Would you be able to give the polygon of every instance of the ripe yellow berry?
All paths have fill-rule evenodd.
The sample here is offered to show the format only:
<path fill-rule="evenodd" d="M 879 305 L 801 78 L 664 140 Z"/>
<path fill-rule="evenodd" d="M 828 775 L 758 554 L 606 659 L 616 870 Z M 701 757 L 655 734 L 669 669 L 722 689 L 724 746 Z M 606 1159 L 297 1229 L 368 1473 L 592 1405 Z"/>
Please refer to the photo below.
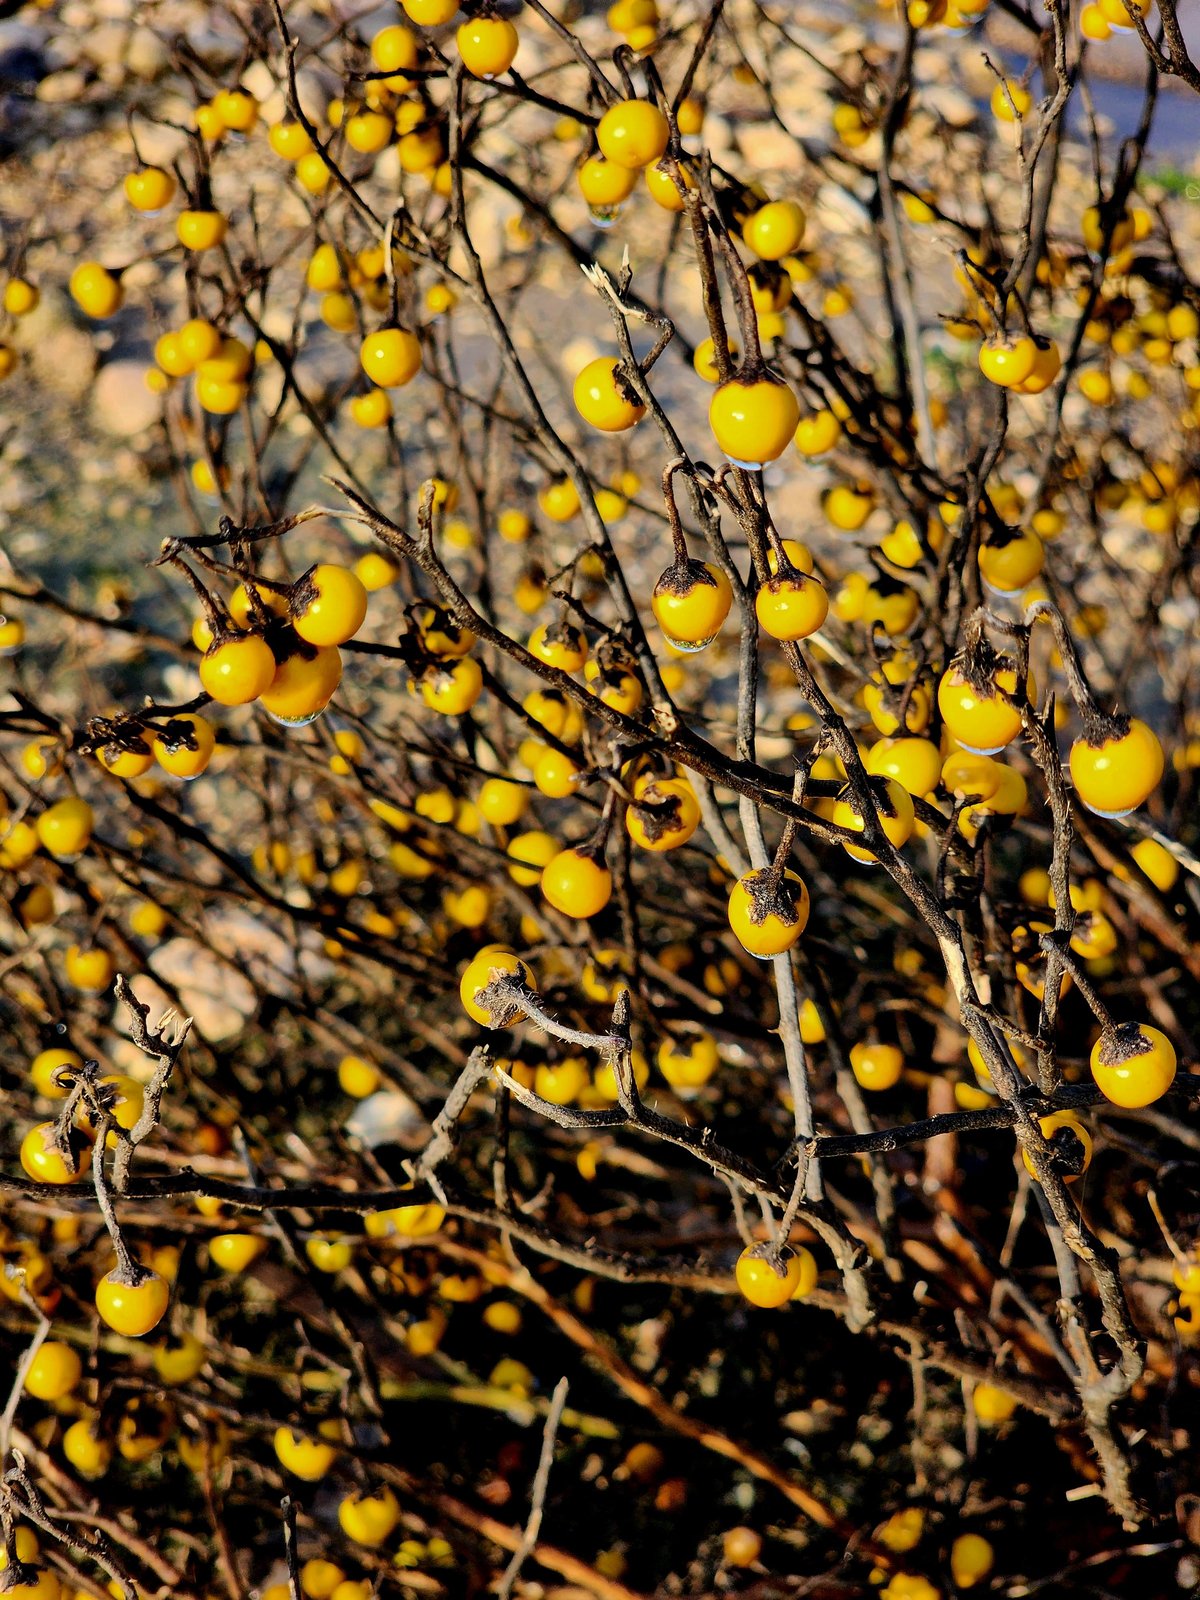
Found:
<path fill-rule="evenodd" d="M 741 1253 L 735 1266 L 735 1276 L 739 1290 L 751 1304 L 763 1309 L 777 1309 L 793 1299 L 801 1298 L 810 1293 L 816 1282 L 817 1272 L 815 1259 L 807 1249 L 780 1249 L 773 1259 L 766 1247 L 748 1246 Z"/>

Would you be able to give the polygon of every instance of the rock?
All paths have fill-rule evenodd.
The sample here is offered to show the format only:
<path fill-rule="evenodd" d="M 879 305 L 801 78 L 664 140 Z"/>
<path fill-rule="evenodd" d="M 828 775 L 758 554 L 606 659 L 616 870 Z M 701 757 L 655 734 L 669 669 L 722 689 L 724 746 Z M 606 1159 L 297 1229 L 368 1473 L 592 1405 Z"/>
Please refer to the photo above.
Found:
<path fill-rule="evenodd" d="M 746 162 L 757 172 L 796 172 L 802 166 L 803 154 L 795 139 L 790 134 L 773 123 L 762 122 L 757 124 L 748 124 L 739 129 L 737 141 Z"/>
<path fill-rule="evenodd" d="M 282 90 L 276 89 L 259 101 L 260 118 L 269 128 L 282 121 L 288 120 L 290 115 L 286 97 Z"/>
<path fill-rule="evenodd" d="M 73 325 L 50 326 L 44 334 L 32 338 L 34 331 L 26 327 L 21 330 L 23 338 L 31 338 L 26 350 L 26 358 L 37 381 L 42 387 L 70 402 L 82 401 L 91 386 L 95 360 L 92 339 L 86 331 Z"/>
<path fill-rule="evenodd" d="M 18 50 L 40 50 L 46 42 L 47 34 L 44 28 L 35 26 L 21 19 L 11 19 L 0 23 L 0 56 L 9 51 Z"/>
<path fill-rule="evenodd" d="M 130 73 L 144 81 L 152 81 L 165 72 L 169 64 L 170 56 L 167 47 L 151 29 L 144 27 L 136 27 L 129 36 L 125 52 L 125 63 Z"/>
<path fill-rule="evenodd" d="M 344 1124 L 346 1133 L 372 1148 L 386 1144 L 395 1144 L 412 1149 L 422 1147 L 429 1135 L 429 1125 L 414 1101 L 400 1090 L 381 1090 L 358 1103 Z"/>
<path fill-rule="evenodd" d="M 950 84 L 932 84 L 922 90 L 922 100 L 925 107 L 932 110 L 951 127 L 962 128 L 970 126 L 978 116 L 978 108 L 971 96 L 962 89 Z"/>
<path fill-rule="evenodd" d="M 402 176 L 396 145 L 391 145 L 380 154 L 376 162 L 373 176 L 387 191 L 395 191 L 400 188 Z"/>
<path fill-rule="evenodd" d="M 1173 629 L 1184 636 L 1195 637 L 1200 629 L 1200 610 L 1194 601 L 1180 598 L 1165 601 L 1159 611 L 1159 620 L 1165 627 Z"/>
<path fill-rule="evenodd" d="M 948 81 L 951 71 L 951 61 L 944 49 L 932 45 L 925 47 L 918 47 L 914 53 L 913 66 L 913 75 L 917 81 L 923 83 Z"/>
<path fill-rule="evenodd" d="M 237 1036 L 256 1007 L 254 988 L 244 974 L 195 942 L 184 938 L 174 938 L 150 955 L 150 964 L 154 973 L 177 990 L 186 1012 L 194 1017 L 196 1030 L 210 1042 L 220 1042 Z"/>
<path fill-rule="evenodd" d="M 256 379 L 255 391 L 257 403 L 262 406 L 267 414 L 273 414 L 283 400 L 285 380 L 283 370 L 279 363 L 274 362 L 259 369 Z"/>
<path fill-rule="evenodd" d="M 715 111 L 708 111 L 705 116 L 703 132 L 703 145 L 712 151 L 715 160 L 722 161 L 735 154 L 734 137 L 734 128 L 731 119 Z"/>
<path fill-rule="evenodd" d="M 295 438 L 310 438 L 314 432 L 313 426 L 309 418 L 290 401 L 283 411 L 288 433 Z"/>
<path fill-rule="evenodd" d="M 340 338 L 325 337 L 325 329 L 314 329 L 296 357 L 293 370 L 297 383 L 306 396 L 314 402 L 331 393 L 345 382 L 348 361 L 345 346 Z"/>
<path fill-rule="evenodd" d="M 472 241 L 486 271 L 498 265 L 506 255 L 506 228 L 509 220 L 521 216 L 521 208 L 507 196 L 490 188 L 471 195 L 470 208 Z M 587 214 L 585 205 L 577 190 L 565 198 L 562 208 L 555 214 L 567 229 L 579 229 Z"/>
<path fill-rule="evenodd" d="M 58 34 L 50 37 L 46 46 L 46 71 L 55 72 L 80 66 L 83 58 L 78 39 L 75 35 Z"/>
<path fill-rule="evenodd" d="M 38 84 L 36 91 L 36 99 L 45 104 L 68 104 L 82 99 L 86 89 L 86 79 L 84 73 L 75 68 L 51 73 Z"/>
<path fill-rule="evenodd" d="M 291 941 L 245 910 L 232 908 L 211 911 L 206 918 L 206 932 L 213 947 L 219 954 L 245 968 L 252 968 L 259 983 L 278 992 L 288 992 L 289 984 L 277 980 L 293 978 L 296 971 L 296 959 Z"/>
<path fill-rule="evenodd" d="M 259 60 L 250 63 L 241 75 L 241 86 L 261 103 L 269 98 L 276 90 L 275 78 L 266 62 Z"/>
<path fill-rule="evenodd" d="M 302 68 L 297 73 L 297 96 L 301 107 L 311 120 L 318 122 L 323 118 L 330 98 L 341 89 L 336 89 L 331 75 L 313 68 Z"/>
<path fill-rule="evenodd" d="M 240 52 L 240 40 L 232 32 L 218 31 L 213 28 L 196 27 L 187 33 L 187 43 L 198 58 L 209 68 L 220 72 L 236 60 Z"/>
<path fill-rule="evenodd" d="M 137 130 L 138 146 L 144 161 L 148 164 L 168 167 L 183 154 L 188 142 L 187 135 L 176 129 L 138 119 L 136 126 Z M 191 112 L 185 108 L 183 119 L 175 116 L 173 109 L 164 113 L 185 127 Z"/>
<path fill-rule="evenodd" d="M 131 264 L 122 274 L 122 283 L 127 296 L 144 292 L 158 285 L 162 277 L 162 266 L 160 262 L 151 260 L 143 260 Z"/>
<path fill-rule="evenodd" d="M 285 343 L 291 338 L 293 319 L 292 310 L 287 305 L 273 303 L 266 308 L 261 317 L 261 325 L 265 334 L 271 338 Z"/>
<path fill-rule="evenodd" d="M 584 335 L 568 341 L 560 350 L 559 361 L 562 368 L 572 379 L 586 365 L 601 353 L 594 341 Z"/>
<path fill-rule="evenodd" d="M 119 23 L 109 22 L 90 29 L 81 41 L 81 47 L 85 56 L 99 66 L 121 64 L 126 54 L 128 29 Z"/>
<path fill-rule="evenodd" d="M 97 425 L 107 433 L 116 437 L 130 437 L 143 431 L 157 420 L 161 411 L 161 400 L 148 389 L 145 383 L 146 362 L 132 360 L 115 360 L 102 367 L 96 377 L 92 392 L 92 414 Z"/>
<path fill-rule="evenodd" d="M 861 234 L 869 224 L 869 213 L 864 205 L 837 184 L 825 183 L 819 189 L 815 211 L 819 232 L 827 231 L 839 234 Z"/>
<path fill-rule="evenodd" d="M 965 89 L 981 101 L 989 98 L 998 81 L 995 71 L 985 60 L 982 50 L 963 49 L 956 53 L 955 73 Z"/>

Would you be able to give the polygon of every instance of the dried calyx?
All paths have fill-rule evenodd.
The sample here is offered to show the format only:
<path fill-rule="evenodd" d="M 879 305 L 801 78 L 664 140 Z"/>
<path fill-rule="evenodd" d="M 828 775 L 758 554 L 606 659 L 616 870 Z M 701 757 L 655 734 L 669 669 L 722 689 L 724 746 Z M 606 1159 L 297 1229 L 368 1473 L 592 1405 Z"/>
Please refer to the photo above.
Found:
<path fill-rule="evenodd" d="M 681 597 L 690 594 L 696 586 L 701 585 L 716 589 L 718 585 L 717 580 L 704 564 L 691 557 L 676 561 L 661 574 L 655 586 L 655 594 L 671 593 Z"/>
<path fill-rule="evenodd" d="M 997 651 L 980 626 L 969 633 L 963 649 L 953 662 L 953 667 L 980 698 L 999 697 L 1019 705 L 1018 693 L 1008 694 L 997 682 L 998 673 L 1011 672 L 1017 680 L 1016 689 L 1020 690 L 1020 663 L 1009 653 Z"/>
<path fill-rule="evenodd" d="M 867 781 L 876 810 L 882 816 L 894 819 L 898 814 L 886 779 L 876 776 L 868 776 Z M 837 800 L 847 803 L 865 823 L 871 820 L 858 792 L 848 783 L 836 795 Z"/>
<path fill-rule="evenodd" d="M 799 885 L 794 885 L 785 878 L 781 862 L 769 867 L 752 871 L 741 880 L 750 903 L 750 921 L 757 926 L 762 924 L 772 917 L 786 926 L 795 926 L 800 920 Z"/>
<path fill-rule="evenodd" d="M 679 794 L 659 787 L 658 782 L 652 782 L 643 789 L 634 802 L 634 806 L 645 833 L 650 840 L 656 843 L 663 838 L 679 831 L 681 824 L 682 799 Z"/>
<path fill-rule="evenodd" d="M 1087 1149 L 1079 1135 L 1068 1125 L 1061 1125 L 1054 1129 L 1047 1139 L 1055 1171 L 1064 1178 L 1079 1177 L 1087 1167 Z"/>
<path fill-rule="evenodd" d="M 1099 1061 L 1106 1066 L 1118 1066 L 1140 1055 L 1149 1053 L 1154 1049 L 1153 1041 L 1147 1037 L 1140 1024 L 1128 1021 L 1106 1027 L 1102 1032 L 1098 1050 Z"/>
<path fill-rule="evenodd" d="M 156 726 L 154 731 L 156 740 L 171 754 L 184 749 L 195 752 L 200 749 L 194 721 L 190 718 L 172 718 L 164 724 Z"/>

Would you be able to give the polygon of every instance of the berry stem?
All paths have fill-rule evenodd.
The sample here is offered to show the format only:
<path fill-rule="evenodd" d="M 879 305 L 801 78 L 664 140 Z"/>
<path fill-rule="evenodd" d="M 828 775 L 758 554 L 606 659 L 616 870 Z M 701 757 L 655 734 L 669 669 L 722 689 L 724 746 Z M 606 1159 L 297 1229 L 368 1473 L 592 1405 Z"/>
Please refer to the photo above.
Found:
<path fill-rule="evenodd" d="M 781 880 L 787 864 L 791 857 L 799 827 L 797 819 L 790 817 L 786 819 L 779 843 L 769 870 L 777 882 Z"/>
<path fill-rule="evenodd" d="M 668 463 L 662 472 L 662 486 L 673 546 L 676 567 L 686 567 L 689 560 L 689 554 L 681 519 L 674 492 L 673 481 L 674 474 L 688 465 L 684 457 L 677 457 Z"/>
<path fill-rule="evenodd" d="M 1097 746 L 1112 738 L 1121 737 L 1128 729 L 1128 719 L 1103 711 L 1096 700 L 1084 673 L 1075 642 L 1061 613 L 1050 600 L 1038 600 L 1030 606 L 1025 615 L 1025 625 L 1031 625 L 1040 617 L 1046 617 L 1051 625 L 1071 694 L 1080 716 L 1088 743 Z"/>
<path fill-rule="evenodd" d="M 754 306 L 748 273 L 726 229 L 714 221 L 714 232 L 734 298 L 735 310 L 744 347 L 743 359 L 738 371 L 738 380 L 743 383 L 757 382 L 764 374 L 765 369 L 758 329 L 757 313 Z"/>
<path fill-rule="evenodd" d="M 692 231 L 701 281 L 702 297 L 713 348 L 713 360 L 720 385 L 728 382 L 733 370 L 730 354 L 728 334 L 707 219 L 708 214 L 699 189 L 686 193 L 684 206 Z"/>
<path fill-rule="evenodd" d="M 1065 970 L 1069 972 L 1086 1004 L 1100 1023 L 1103 1031 L 1108 1034 L 1115 1026 L 1113 1017 L 1084 971 L 1082 963 L 1070 949 L 1068 937 L 1061 929 L 1039 935 L 1039 946 L 1049 959 L 1053 955 Z"/>
<path fill-rule="evenodd" d="M 92 1165 L 93 1179 L 97 1202 L 112 1243 L 117 1261 L 116 1278 L 127 1286 L 137 1286 L 148 1274 L 133 1258 L 118 1222 L 104 1170 L 104 1155 L 109 1131 L 113 1124 L 112 1115 L 106 1112 L 101 1116 L 97 1130 L 95 1152 Z"/>
<path fill-rule="evenodd" d="M 205 620 L 215 640 L 228 633 L 232 626 L 231 619 L 222 602 L 209 591 L 173 547 L 176 541 L 165 541 L 163 551 L 153 565 L 169 565 L 179 570 L 195 593 L 204 613 Z"/>
<path fill-rule="evenodd" d="M 639 98 L 638 93 L 631 74 L 630 65 L 635 59 L 633 52 L 628 45 L 623 43 L 613 53 L 613 63 L 622 81 L 626 94 L 627 99 L 633 101 Z M 659 87 L 661 93 L 661 83 Z"/>

